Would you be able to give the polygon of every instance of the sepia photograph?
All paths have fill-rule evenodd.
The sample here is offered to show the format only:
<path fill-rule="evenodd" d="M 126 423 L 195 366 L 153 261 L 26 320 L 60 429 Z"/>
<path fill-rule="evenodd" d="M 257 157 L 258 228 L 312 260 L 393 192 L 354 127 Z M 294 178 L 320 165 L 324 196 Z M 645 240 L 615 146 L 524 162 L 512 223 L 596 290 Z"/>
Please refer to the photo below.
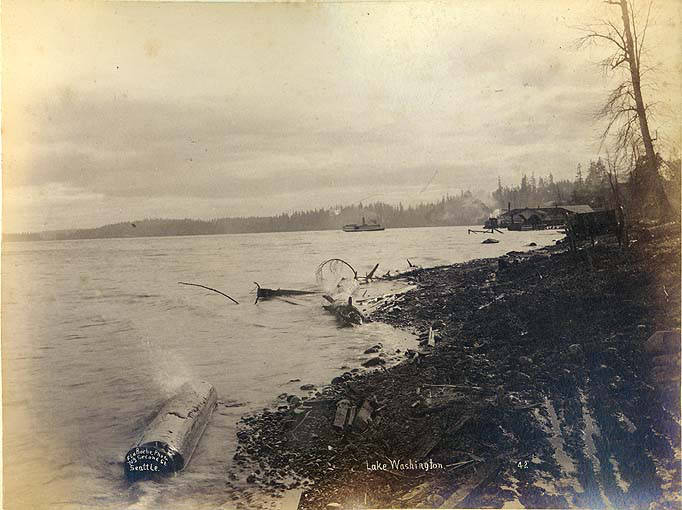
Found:
<path fill-rule="evenodd" d="M 9 510 L 349 510 L 442 508 L 674 510 L 682 509 L 681 340 L 682 0 L 365 0 L 274 1 L 3 0 L 0 6 L 2 217 L 0 331 L 2 410 L 2 508 Z"/>

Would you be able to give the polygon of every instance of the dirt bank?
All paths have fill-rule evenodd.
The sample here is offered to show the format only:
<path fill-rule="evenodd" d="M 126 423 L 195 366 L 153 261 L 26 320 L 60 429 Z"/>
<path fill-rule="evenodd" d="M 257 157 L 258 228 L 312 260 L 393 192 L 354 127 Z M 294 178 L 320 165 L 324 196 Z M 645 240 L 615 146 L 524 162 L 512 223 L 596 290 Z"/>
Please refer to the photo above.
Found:
<path fill-rule="evenodd" d="M 432 326 L 437 345 L 423 345 L 405 354 L 405 363 L 386 369 L 380 365 L 368 372 L 346 375 L 314 397 L 281 410 L 245 418 L 235 459 L 238 468 L 251 472 L 249 479 L 257 489 L 276 493 L 286 488 L 304 488 L 299 508 L 325 508 L 331 502 L 347 508 L 360 507 L 549 507 L 678 508 L 680 487 L 680 431 L 679 382 L 660 386 L 652 382 L 651 357 L 643 352 L 642 344 L 655 330 L 680 328 L 680 226 L 676 224 L 633 232 L 632 247 L 623 253 L 615 242 L 605 239 L 574 254 L 561 250 L 547 250 L 418 271 L 402 276 L 418 287 L 381 305 L 372 318 L 423 334 Z M 366 399 L 373 416 L 367 428 L 355 426 L 342 431 L 332 425 L 338 401 L 344 397 L 359 407 Z"/>

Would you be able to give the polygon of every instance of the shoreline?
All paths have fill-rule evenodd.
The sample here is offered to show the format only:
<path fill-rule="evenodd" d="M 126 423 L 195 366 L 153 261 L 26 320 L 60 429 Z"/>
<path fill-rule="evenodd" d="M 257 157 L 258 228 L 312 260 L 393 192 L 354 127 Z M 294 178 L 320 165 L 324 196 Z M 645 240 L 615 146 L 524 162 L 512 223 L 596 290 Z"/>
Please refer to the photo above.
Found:
<path fill-rule="evenodd" d="M 407 352 L 405 361 L 388 368 L 380 367 L 336 382 L 298 406 L 244 418 L 235 460 L 243 469 L 254 469 L 247 481 L 260 491 L 277 496 L 285 489 L 303 491 L 299 508 L 324 508 L 330 503 L 381 507 L 500 506 L 505 503 L 529 507 L 613 506 L 626 509 L 644 501 L 666 508 L 679 488 L 679 397 L 664 407 L 660 393 L 648 383 L 648 367 L 640 346 L 657 329 L 679 327 L 679 228 L 679 224 L 656 235 L 643 231 L 626 255 L 605 240 L 574 255 L 554 247 L 404 273 L 396 277 L 418 287 L 382 303 L 372 314 L 371 318 L 422 335 L 431 325 L 436 333 L 437 345 Z M 358 406 L 367 399 L 373 412 L 367 429 L 339 431 L 332 426 L 337 401 L 345 397 Z M 650 299 L 647 286 L 667 286 L 664 302 Z M 647 262 L 658 257 L 659 276 Z M 418 469 L 392 469 L 402 465 Z"/>
<path fill-rule="evenodd" d="M 177 237 L 203 237 L 260 234 L 295 234 L 317 232 L 343 232 L 342 226 L 317 229 L 279 230 L 264 230 L 237 232 L 230 232 L 214 233 L 210 232 L 198 233 L 162 234 L 149 234 L 131 235 L 127 234 L 89 237 L 47 237 L 57 232 L 75 232 L 95 230 L 103 227 L 70 229 L 65 229 L 54 231 L 18 233 L 7 233 L 3 235 L 2 242 L 15 243 L 61 241 L 76 241 L 106 239 L 133 239 Z M 418 225 L 391 227 L 385 227 L 385 230 L 399 230 L 417 228 L 451 228 L 455 227 L 470 228 L 477 224 L 464 224 L 448 225 L 434 224 L 432 225 Z M 140 223 L 141 219 L 121 223 L 124 224 Z M 171 221 L 183 221 L 176 219 Z M 559 230 L 557 229 L 544 229 L 548 230 Z M 357 232 L 344 232 L 348 233 L 359 233 Z"/>

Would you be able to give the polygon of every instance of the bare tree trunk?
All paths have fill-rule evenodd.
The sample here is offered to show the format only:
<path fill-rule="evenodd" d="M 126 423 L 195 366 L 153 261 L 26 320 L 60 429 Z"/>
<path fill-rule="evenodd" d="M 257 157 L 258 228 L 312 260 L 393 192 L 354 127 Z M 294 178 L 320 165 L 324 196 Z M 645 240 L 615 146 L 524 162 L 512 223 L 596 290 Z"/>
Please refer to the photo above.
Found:
<path fill-rule="evenodd" d="M 624 36 L 626 47 L 625 55 L 628 61 L 632 84 L 636 111 L 638 118 L 646 156 L 646 171 L 645 184 L 648 188 L 645 192 L 652 192 L 660 208 L 659 216 L 664 217 L 670 216 L 672 210 L 658 173 L 658 162 L 649 128 L 644 101 L 641 90 L 641 77 L 638 54 L 634 42 L 631 25 L 633 21 L 629 12 L 627 0 L 620 0 L 616 2 L 608 2 L 620 5 L 624 29 Z"/>
<path fill-rule="evenodd" d="M 627 0 L 620 0 L 619 4 L 621 8 L 625 34 L 625 40 L 627 47 L 627 55 L 633 88 L 635 103 L 647 159 L 650 161 L 655 161 L 655 153 L 646 115 L 646 111 L 641 91 L 640 74 L 639 64 L 634 44 L 631 27 L 630 15 L 628 9 Z"/>

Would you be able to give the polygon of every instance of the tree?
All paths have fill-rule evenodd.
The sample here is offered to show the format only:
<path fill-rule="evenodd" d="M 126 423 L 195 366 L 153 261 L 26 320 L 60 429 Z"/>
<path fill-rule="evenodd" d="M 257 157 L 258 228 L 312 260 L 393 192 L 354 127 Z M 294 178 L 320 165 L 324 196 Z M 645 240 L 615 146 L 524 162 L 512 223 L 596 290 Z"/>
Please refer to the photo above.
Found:
<path fill-rule="evenodd" d="M 600 63 L 606 72 L 622 76 L 622 80 L 610 93 L 605 104 L 598 112 L 598 116 L 608 121 L 602 136 L 602 142 L 611 134 L 615 135 L 615 151 L 636 151 L 638 146 L 643 146 L 645 152 L 642 169 L 642 180 L 643 189 L 638 190 L 642 204 L 659 205 L 658 216 L 666 216 L 672 212 L 659 173 L 659 164 L 650 130 L 648 114 L 650 105 L 645 103 L 642 92 L 642 76 L 653 69 L 642 63 L 642 56 L 649 24 L 653 0 L 648 5 L 644 21 L 640 24 L 636 18 L 633 0 L 605 0 L 606 4 L 620 8 L 621 24 L 608 20 L 582 28 L 585 33 L 579 40 L 579 47 L 595 42 L 606 42 L 614 51 Z"/>
<path fill-rule="evenodd" d="M 618 209 L 623 206 L 622 194 L 620 188 L 619 175 L 623 173 L 623 169 L 627 166 L 626 155 L 621 151 L 611 154 L 607 149 L 606 154 L 606 165 L 605 172 L 611 191 L 614 204 Z"/>
<path fill-rule="evenodd" d="M 576 186 L 578 186 L 582 187 L 583 183 L 582 168 L 582 164 L 578 163 L 576 172 L 576 176 L 575 180 Z"/>
<path fill-rule="evenodd" d="M 573 204 L 582 204 L 584 200 L 583 197 L 583 193 L 584 183 L 582 173 L 582 165 L 579 163 L 577 167 L 574 185 L 571 195 L 571 200 Z"/>

